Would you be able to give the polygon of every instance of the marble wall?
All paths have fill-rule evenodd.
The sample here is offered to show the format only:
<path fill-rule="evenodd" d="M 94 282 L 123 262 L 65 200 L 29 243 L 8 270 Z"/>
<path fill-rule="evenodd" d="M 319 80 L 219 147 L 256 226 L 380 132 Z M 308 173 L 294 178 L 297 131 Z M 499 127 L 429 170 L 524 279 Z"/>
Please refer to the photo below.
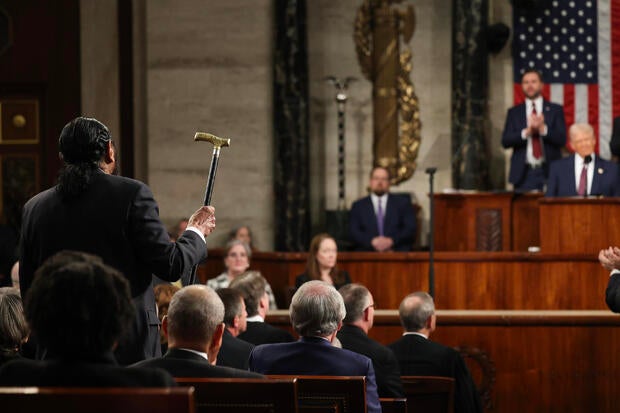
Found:
<path fill-rule="evenodd" d="M 194 132 L 203 131 L 231 139 L 231 147 L 222 150 L 212 203 L 216 208 L 218 229 L 210 236 L 210 245 L 223 244 L 227 230 L 240 223 L 249 224 L 254 231 L 258 247 L 265 250 L 272 247 L 273 202 L 272 185 L 272 76 L 271 67 L 272 5 L 270 0 L 238 0 L 216 1 L 190 0 L 153 0 L 146 3 L 148 158 L 148 181 L 158 201 L 162 218 L 169 223 L 190 214 L 201 205 L 213 147 L 207 143 L 193 141 Z"/>
<path fill-rule="evenodd" d="M 224 2 L 196 0 L 153 0 L 145 2 L 146 92 L 146 109 L 148 141 L 148 181 L 159 203 L 162 218 L 169 223 L 192 212 L 201 203 L 211 154 L 209 145 L 192 141 L 195 130 L 206 131 L 232 139 L 232 147 L 223 149 L 213 200 L 217 210 L 218 228 L 212 236 L 212 245 L 223 243 L 228 228 L 245 222 L 254 229 L 259 249 L 269 250 L 273 247 L 272 140 L 272 0 L 229 0 Z M 367 177 L 371 167 L 372 117 L 371 85 L 360 73 L 353 38 L 353 21 L 361 0 L 308 0 L 308 37 L 310 86 L 311 190 L 313 228 L 318 231 L 323 221 L 323 210 L 337 207 L 337 136 L 335 90 L 323 78 L 329 75 L 358 77 L 359 81 L 351 85 L 346 116 L 346 154 L 347 206 L 366 193 Z M 413 54 L 412 79 L 419 99 L 422 124 L 422 142 L 418 158 L 418 169 L 412 178 L 392 190 L 411 193 L 422 206 L 423 229 L 422 244 L 426 243 L 428 228 L 428 178 L 423 169 L 432 166 L 438 167 L 435 184 L 437 192 L 451 187 L 451 27 L 452 9 L 450 0 L 417 0 L 404 3 L 413 4 L 417 18 L 416 30 L 410 44 Z M 499 143 L 505 112 L 512 97 L 509 46 L 490 60 L 489 136 L 493 155 L 494 175 L 500 186 L 504 178 L 504 152 Z M 510 22 L 510 4 L 504 1 L 491 2 L 490 23 L 498 21 Z"/>

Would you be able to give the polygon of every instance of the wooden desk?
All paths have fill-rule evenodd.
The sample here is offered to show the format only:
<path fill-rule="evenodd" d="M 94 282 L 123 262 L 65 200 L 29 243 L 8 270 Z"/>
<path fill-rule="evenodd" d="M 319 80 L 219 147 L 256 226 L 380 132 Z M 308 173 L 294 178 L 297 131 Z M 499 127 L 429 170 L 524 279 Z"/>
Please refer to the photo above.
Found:
<path fill-rule="evenodd" d="M 486 192 L 474 193 L 459 193 L 435 194 L 435 251 L 517 251 L 526 252 L 529 246 L 539 246 L 538 200 L 542 197 L 542 193 L 522 194 L 507 192 L 496 193 Z"/>
<path fill-rule="evenodd" d="M 437 252 L 435 256 L 435 300 L 438 308 L 446 309 L 511 310 L 605 310 L 604 293 L 608 279 L 608 272 L 601 267 L 595 254 L 541 254 L 506 252 Z M 348 271 L 353 281 L 364 284 L 373 294 L 377 308 L 396 309 L 405 295 L 416 290 L 428 290 L 428 278 L 429 254 L 423 252 L 403 253 L 341 252 L 338 256 L 338 267 Z M 295 285 L 295 277 L 304 271 L 307 253 L 256 252 L 252 256 L 251 269 L 258 270 L 266 277 L 273 289 L 280 308 L 287 308 L 290 296 L 290 287 Z M 199 269 L 199 277 L 203 281 L 219 274 L 223 269 L 222 250 L 210 250 L 207 263 Z"/>
<path fill-rule="evenodd" d="M 575 198 L 544 198 L 540 200 L 540 241 L 541 251 L 545 253 L 560 253 L 564 254 L 579 253 L 585 253 L 595 255 L 603 248 L 620 245 L 620 198 Z"/>

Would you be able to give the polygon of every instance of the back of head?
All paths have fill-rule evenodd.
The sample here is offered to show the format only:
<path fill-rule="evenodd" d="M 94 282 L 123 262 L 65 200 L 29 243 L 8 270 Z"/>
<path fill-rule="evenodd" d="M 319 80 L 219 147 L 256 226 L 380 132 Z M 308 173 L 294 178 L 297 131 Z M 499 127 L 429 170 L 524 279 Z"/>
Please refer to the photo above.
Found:
<path fill-rule="evenodd" d="M 294 295 L 289 309 L 291 322 L 297 333 L 302 336 L 318 336 L 325 337 L 337 331 L 339 326 L 346 314 L 345 306 L 342 297 L 334 287 L 322 281 L 315 280 L 304 283 Z"/>
<path fill-rule="evenodd" d="M 111 350 L 129 325 L 134 313 L 128 282 L 118 271 L 102 263 L 98 257 L 87 254 L 63 251 L 50 258 L 37 270 L 34 280 L 26 298 L 26 317 L 40 344 L 49 351 L 52 357 L 76 359 L 87 359 L 97 357 Z"/>
<path fill-rule="evenodd" d="M 204 285 L 193 285 L 182 288 L 174 294 L 168 308 L 167 320 L 168 324 L 168 333 L 170 341 L 190 343 L 197 343 L 204 345 L 209 343 L 217 326 L 223 322 L 224 316 L 224 306 L 220 298 L 211 288 Z"/>
<path fill-rule="evenodd" d="M 258 271 L 248 271 L 232 280 L 229 287 L 240 292 L 245 302 L 248 317 L 251 317 L 257 314 L 260 301 L 266 290 L 266 280 Z"/>
<path fill-rule="evenodd" d="M 67 124 L 61 132 L 59 140 L 59 149 L 60 155 L 65 164 L 64 168 L 60 174 L 57 189 L 64 199 L 77 197 L 89 187 L 93 175 L 99 166 L 99 162 L 105 157 L 107 145 L 111 140 L 110 132 L 104 124 L 93 118 L 78 117 Z"/>
<path fill-rule="evenodd" d="M 242 303 L 243 297 L 241 293 L 237 290 L 230 288 L 219 288 L 216 292 L 222 301 L 224 306 L 224 323 L 228 326 L 233 326 L 235 317 L 242 315 Z"/>
<path fill-rule="evenodd" d="M 5 287 L 0 289 L 0 357 L 17 353 L 22 343 L 25 342 L 29 334 L 29 328 L 27 323 L 25 317 L 19 290 L 12 288 Z"/>
<path fill-rule="evenodd" d="M 347 284 L 339 289 L 338 291 L 343 298 L 346 311 L 346 315 L 344 319 L 344 323 L 351 323 L 357 321 L 363 317 L 364 311 L 370 304 L 370 293 L 367 288 L 360 284 Z"/>
<path fill-rule="evenodd" d="M 416 332 L 424 328 L 428 319 L 435 313 L 434 300 L 428 293 L 420 291 L 410 294 L 403 299 L 399 307 L 399 314 L 402 326 L 408 332 Z"/>

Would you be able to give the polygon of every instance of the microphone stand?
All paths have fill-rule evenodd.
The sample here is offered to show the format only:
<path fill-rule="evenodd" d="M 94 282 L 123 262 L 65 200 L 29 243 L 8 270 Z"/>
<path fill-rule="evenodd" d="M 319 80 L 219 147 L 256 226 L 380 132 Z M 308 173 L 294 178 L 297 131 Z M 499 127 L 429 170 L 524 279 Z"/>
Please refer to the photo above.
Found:
<path fill-rule="evenodd" d="M 434 189 L 433 185 L 434 181 L 434 175 L 437 170 L 437 167 L 430 167 L 425 169 L 425 173 L 429 175 L 430 195 L 430 220 L 429 243 L 429 273 L 428 277 L 429 281 L 429 293 L 434 299 L 435 295 L 435 285 L 434 262 Z"/>

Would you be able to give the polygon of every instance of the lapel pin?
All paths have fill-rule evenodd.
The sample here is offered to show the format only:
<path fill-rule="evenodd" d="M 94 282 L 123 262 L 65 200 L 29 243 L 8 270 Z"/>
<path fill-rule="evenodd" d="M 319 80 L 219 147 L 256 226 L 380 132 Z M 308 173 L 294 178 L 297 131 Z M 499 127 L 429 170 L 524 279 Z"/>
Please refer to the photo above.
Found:
<path fill-rule="evenodd" d="M 603 174 L 604 172 L 603 168 L 598 168 L 598 174 Z"/>

